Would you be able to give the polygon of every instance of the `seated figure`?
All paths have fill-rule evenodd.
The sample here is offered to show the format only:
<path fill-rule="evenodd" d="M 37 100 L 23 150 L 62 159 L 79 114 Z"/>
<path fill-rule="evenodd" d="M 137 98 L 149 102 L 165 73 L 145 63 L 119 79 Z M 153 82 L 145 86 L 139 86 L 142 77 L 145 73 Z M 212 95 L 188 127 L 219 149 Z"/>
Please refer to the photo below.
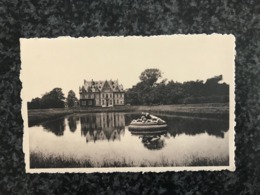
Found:
<path fill-rule="evenodd" d="M 146 113 L 142 112 L 143 117 L 142 115 L 141 119 L 143 120 L 152 119 L 151 115 L 148 113 Z"/>

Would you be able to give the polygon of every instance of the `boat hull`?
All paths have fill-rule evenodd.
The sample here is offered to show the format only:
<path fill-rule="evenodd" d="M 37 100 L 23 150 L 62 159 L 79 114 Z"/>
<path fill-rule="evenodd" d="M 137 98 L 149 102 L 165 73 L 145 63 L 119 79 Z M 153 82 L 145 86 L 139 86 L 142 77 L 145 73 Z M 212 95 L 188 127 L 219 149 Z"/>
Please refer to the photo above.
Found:
<path fill-rule="evenodd" d="M 148 130 L 146 129 L 129 129 L 129 131 L 130 131 L 132 135 L 138 135 L 145 136 L 149 135 L 147 136 L 152 135 L 150 136 L 157 135 L 163 135 L 167 133 L 167 130 L 165 129 L 151 129 L 153 130 L 149 129 Z"/>
<path fill-rule="evenodd" d="M 130 130 L 141 130 L 139 131 L 144 130 L 154 130 L 165 129 L 167 128 L 167 124 L 158 124 L 152 125 L 142 124 L 138 125 L 140 124 L 130 124 L 128 128 Z"/>

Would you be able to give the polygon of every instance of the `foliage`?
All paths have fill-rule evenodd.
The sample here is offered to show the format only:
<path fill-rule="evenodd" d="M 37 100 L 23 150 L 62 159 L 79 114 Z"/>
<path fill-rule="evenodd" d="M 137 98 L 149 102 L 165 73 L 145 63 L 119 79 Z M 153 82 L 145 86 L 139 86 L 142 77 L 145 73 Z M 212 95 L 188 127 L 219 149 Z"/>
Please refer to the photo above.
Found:
<path fill-rule="evenodd" d="M 43 98 L 38 98 L 38 97 L 31 100 L 33 101 L 29 102 L 28 103 L 28 109 L 39 109 L 56 108 L 64 108 L 65 104 L 64 103 L 65 98 L 61 88 L 55 88 L 49 92 L 45 93 L 42 97 Z"/>
<path fill-rule="evenodd" d="M 147 105 L 170 104 L 193 103 L 225 103 L 229 101 L 229 86 L 225 83 L 219 83 L 222 79 L 222 75 L 216 76 L 212 78 L 207 79 L 205 83 L 201 80 L 184 82 L 184 83 L 175 82 L 172 80 L 168 82 L 165 79 L 157 84 L 158 79 L 162 77 L 162 72 L 158 69 L 147 69 L 141 73 L 140 77 L 140 81 L 136 85 L 126 91 L 126 103 L 133 105 Z"/>
<path fill-rule="evenodd" d="M 139 77 L 142 82 L 147 84 L 148 85 L 153 86 L 154 83 L 157 82 L 157 81 L 160 77 L 161 79 L 162 73 L 159 69 L 148 69 L 144 70 L 141 74 L 140 77 Z"/>
<path fill-rule="evenodd" d="M 78 101 L 76 97 L 76 95 L 74 91 L 72 90 L 71 89 L 68 93 L 68 95 L 66 99 L 67 106 L 70 108 L 76 106 L 76 105 Z"/>

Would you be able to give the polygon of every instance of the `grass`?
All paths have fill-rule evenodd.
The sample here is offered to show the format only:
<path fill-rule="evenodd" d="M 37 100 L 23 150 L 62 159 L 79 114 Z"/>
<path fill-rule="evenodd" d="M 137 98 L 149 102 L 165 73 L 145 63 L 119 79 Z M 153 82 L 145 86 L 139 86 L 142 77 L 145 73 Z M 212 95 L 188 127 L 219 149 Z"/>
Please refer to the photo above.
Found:
<path fill-rule="evenodd" d="M 185 166 L 227 166 L 229 165 L 229 161 L 228 157 L 219 158 L 215 157 L 216 158 L 210 159 L 205 157 L 191 156 L 191 160 L 187 160 L 187 162 Z"/>
<path fill-rule="evenodd" d="M 30 167 L 33 168 L 69 168 L 88 167 L 93 167 L 93 162 L 89 159 L 84 160 L 86 161 L 81 161 L 72 157 L 69 158 L 64 156 L 60 156 L 50 155 L 46 156 L 42 153 L 34 153 L 34 152 L 30 154 Z"/>
<path fill-rule="evenodd" d="M 120 160 L 103 159 L 103 161 L 101 162 L 96 162 L 87 157 L 86 159 L 82 160 L 71 157 L 67 157 L 63 155 L 61 156 L 56 156 L 52 154 L 46 155 L 42 153 L 36 153 L 32 152 L 30 155 L 30 167 L 33 168 L 82 168 L 103 167 L 133 167 L 134 165 L 133 161 L 127 161 L 124 157 Z"/>
<path fill-rule="evenodd" d="M 167 114 L 183 116 L 187 116 L 211 118 L 225 118 L 229 116 L 229 107 L 228 103 L 208 103 L 206 104 L 186 104 L 166 105 L 146 106 L 133 106 L 133 107 L 135 111 L 146 112 L 150 112 L 156 114 L 156 113 Z"/>
<path fill-rule="evenodd" d="M 219 118 L 228 117 L 229 113 L 229 107 L 227 103 L 209 103 L 205 104 L 187 104 L 165 105 L 143 106 L 123 106 L 107 108 L 96 107 L 88 108 L 63 109 L 36 109 L 28 111 L 29 125 L 30 126 L 49 120 L 65 116 L 66 115 L 74 113 L 83 113 L 106 112 L 150 112 L 156 114 L 156 113 L 167 114 L 174 114 L 182 116 L 186 116 L 203 117 Z"/>
<path fill-rule="evenodd" d="M 183 112 L 202 113 L 228 113 L 229 109 L 229 107 L 227 103 L 208 103 L 206 104 L 184 104 L 166 105 L 147 106 L 132 106 L 136 109 L 134 110 L 146 110 L 162 112 L 164 111 L 169 112 Z"/>
<path fill-rule="evenodd" d="M 38 153 L 32 152 L 30 155 L 30 166 L 33 170 L 33 168 L 82 168 L 105 167 L 167 167 L 190 166 L 228 166 L 229 164 L 228 157 L 224 158 L 216 158 L 210 159 L 203 157 L 192 156 L 187 159 L 190 159 L 184 162 L 186 163 L 181 164 L 173 161 L 169 161 L 166 157 L 163 157 L 157 161 L 153 162 L 146 160 L 141 161 L 143 162 L 135 163 L 134 161 L 125 159 L 125 158 L 113 160 L 111 159 L 104 159 L 100 162 L 96 162 L 92 160 L 88 157 L 84 160 L 80 160 L 72 157 L 67 157 L 63 155 L 61 156 L 56 156 L 52 154 L 46 155 L 42 153 Z"/>
<path fill-rule="evenodd" d="M 73 110 L 65 109 L 36 109 L 32 110 L 28 110 L 28 120 L 29 126 L 32 126 L 39 123 L 46 121 L 51 120 L 65 116 L 73 113 Z"/>

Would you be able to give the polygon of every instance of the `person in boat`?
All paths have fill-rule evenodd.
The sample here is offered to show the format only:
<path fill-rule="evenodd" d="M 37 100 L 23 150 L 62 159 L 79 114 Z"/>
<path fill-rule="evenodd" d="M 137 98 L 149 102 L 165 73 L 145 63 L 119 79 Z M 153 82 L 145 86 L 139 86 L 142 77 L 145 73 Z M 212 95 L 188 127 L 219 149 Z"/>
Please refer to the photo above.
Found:
<path fill-rule="evenodd" d="M 142 112 L 143 117 L 142 115 L 141 120 L 144 122 L 149 119 L 154 120 L 152 121 L 157 121 L 159 123 L 165 123 L 165 121 L 164 121 L 158 117 L 155 116 L 148 113 L 146 113 Z"/>
<path fill-rule="evenodd" d="M 145 122 L 146 121 L 146 117 L 144 116 L 141 117 L 142 122 Z"/>
<path fill-rule="evenodd" d="M 148 113 L 145 114 L 146 119 L 152 119 L 151 115 Z"/>
<path fill-rule="evenodd" d="M 148 113 L 143 113 L 145 112 L 141 113 L 144 115 L 140 118 L 144 121 L 150 119 L 152 119 L 151 115 Z"/>

